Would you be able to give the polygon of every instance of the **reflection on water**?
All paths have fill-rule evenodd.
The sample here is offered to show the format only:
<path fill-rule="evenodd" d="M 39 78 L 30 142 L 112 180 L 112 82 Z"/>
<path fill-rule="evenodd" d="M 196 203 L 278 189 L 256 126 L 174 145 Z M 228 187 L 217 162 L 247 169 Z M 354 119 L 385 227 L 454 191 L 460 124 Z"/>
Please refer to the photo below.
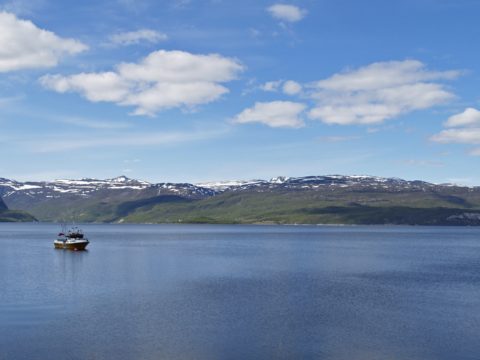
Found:
<path fill-rule="evenodd" d="M 57 275 L 62 278 L 58 280 L 61 280 L 64 284 L 69 282 L 74 283 L 78 280 L 78 276 L 82 277 L 83 267 L 85 262 L 88 255 L 88 250 L 80 251 L 63 250 L 55 249 L 55 258 L 54 265 L 55 269 L 58 269 Z"/>
<path fill-rule="evenodd" d="M 480 230 L 475 228 L 393 227 L 338 227 L 138 225 L 91 225 L 83 227 L 92 241 L 86 252 L 54 250 L 52 242 L 58 227 L 47 224 L 0 224 L 0 359 L 372 359 L 477 359 L 480 352 Z"/>

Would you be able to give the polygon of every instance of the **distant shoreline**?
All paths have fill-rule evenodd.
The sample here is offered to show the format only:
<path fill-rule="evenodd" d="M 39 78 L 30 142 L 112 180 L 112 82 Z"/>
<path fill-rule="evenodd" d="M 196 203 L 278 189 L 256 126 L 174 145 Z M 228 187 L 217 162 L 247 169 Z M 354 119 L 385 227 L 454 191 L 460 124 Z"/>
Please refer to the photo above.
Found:
<path fill-rule="evenodd" d="M 159 225 L 180 226 L 184 225 L 201 226 L 205 225 L 212 226 L 236 226 L 240 227 L 245 226 L 266 227 L 270 226 L 275 227 L 352 227 L 426 227 L 424 228 L 433 227 L 441 227 L 450 228 L 463 227 L 476 228 L 480 226 L 480 225 L 469 225 L 427 224 L 339 224 L 303 224 L 273 223 L 194 223 L 188 223 L 184 222 L 180 223 L 176 222 L 152 223 L 144 223 L 124 222 L 120 223 L 116 222 L 80 222 L 76 223 L 78 226 L 98 225 L 131 226 L 132 225 L 150 225 L 155 226 Z M 25 221 L 21 222 L 17 221 L 0 221 L 0 224 L 27 224 L 56 225 L 60 226 L 62 222 L 38 221 Z"/>

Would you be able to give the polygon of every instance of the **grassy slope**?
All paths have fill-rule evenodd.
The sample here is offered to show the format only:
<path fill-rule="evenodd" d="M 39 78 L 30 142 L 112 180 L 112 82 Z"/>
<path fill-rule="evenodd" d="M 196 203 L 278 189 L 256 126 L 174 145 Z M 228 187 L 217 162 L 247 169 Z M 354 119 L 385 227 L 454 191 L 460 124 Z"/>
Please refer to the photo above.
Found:
<path fill-rule="evenodd" d="M 25 212 L 21 211 L 19 211 L 9 210 L 1 198 L 0 199 L 0 222 L 22 222 L 35 221 L 36 219 L 32 216 Z"/>
<path fill-rule="evenodd" d="M 127 215 L 136 209 L 141 208 L 145 210 L 151 209 L 154 205 L 166 202 L 173 203 L 189 201 L 181 197 L 168 195 L 162 195 L 148 198 L 134 199 L 129 197 L 95 198 L 85 198 L 83 199 L 73 198 L 69 201 L 64 199 L 53 199 L 33 206 L 28 210 L 41 221 L 69 221 L 73 220 L 77 222 L 115 222 L 120 218 Z"/>
<path fill-rule="evenodd" d="M 371 224 L 445 224 L 447 216 L 460 214 L 464 212 L 480 212 L 480 196 L 476 194 L 455 194 L 455 189 L 447 194 L 428 192 L 403 192 L 393 193 L 369 191 L 371 192 L 345 190 L 325 191 L 297 190 L 299 191 L 226 193 L 209 199 L 185 202 L 163 202 L 159 204 L 150 203 L 147 207 L 140 206 L 129 208 L 130 212 L 118 218 L 128 222 L 142 222 L 161 223 L 165 222 L 208 223 L 297 223 L 314 224 L 318 223 Z"/>
<path fill-rule="evenodd" d="M 126 191 L 125 192 L 118 191 L 110 193 L 104 193 L 100 192 L 93 197 L 80 198 L 76 195 L 64 196 L 61 198 L 49 198 L 39 202 L 33 202 L 20 204 L 16 204 L 16 208 L 24 209 L 42 221 L 69 221 L 73 220 L 81 222 L 108 222 L 118 217 L 117 211 L 117 207 L 130 201 L 143 201 L 144 199 L 138 200 L 138 194 Z"/>
<path fill-rule="evenodd" d="M 190 223 L 296 223 L 315 224 L 319 223 L 370 224 L 443 224 L 448 216 L 461 214 L 465 212 L 480 212 L 480 191 L 473 191 L 463 188 L 445 188 L 440 191 L 415 191 L 391 192 L 380 190 L 361 191 L 349 188 L 326 188 L 318 190 L 279 190 L 263 192 L 249 191 L 224 193 L 220 195 L 202 200 L 188 200 L 177 196 L 165 195 L 138 199 L 133 195 L 125 193 L 91 198 L 53 199 L 33 205 L 27 210 L 42 221 L 57 221 L 74 219 L 79 222 L 116 222 L 121 221 L 143 223 L 185 222 Z"/>
<path fill-rule="evenodd" d="M 28 222 L 37 221 L 34 217 L 27 213 L 22 211 L 8 210 L 2 210 L 4 211 L 0 211 L 0 222 Z"/>

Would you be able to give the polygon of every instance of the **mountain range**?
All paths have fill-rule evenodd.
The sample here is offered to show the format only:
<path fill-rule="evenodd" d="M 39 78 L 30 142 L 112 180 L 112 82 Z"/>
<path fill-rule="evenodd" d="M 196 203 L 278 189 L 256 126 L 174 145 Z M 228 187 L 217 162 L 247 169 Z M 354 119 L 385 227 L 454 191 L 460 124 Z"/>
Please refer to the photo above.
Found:
<path fill-rule="evenodd" d="M 209 182 L 197 184 L 181 183 L 151 183 L 122 176 L 110 179 L 59 180 L 48 182 L 20 182 L 0 177 L 0 196 L 9 208 L 29 213 L 40 221 L 115 222 L 154 223 L 247 223 L 350 224 L 475 225 L 480 225 L 480 187 L 468 187 L 451 184 L 434 184 L 422 181 L 408 181 L 402 179 L 362 176 L 325 175 L 327 176 L 281 177 L 264 180 Z"/>

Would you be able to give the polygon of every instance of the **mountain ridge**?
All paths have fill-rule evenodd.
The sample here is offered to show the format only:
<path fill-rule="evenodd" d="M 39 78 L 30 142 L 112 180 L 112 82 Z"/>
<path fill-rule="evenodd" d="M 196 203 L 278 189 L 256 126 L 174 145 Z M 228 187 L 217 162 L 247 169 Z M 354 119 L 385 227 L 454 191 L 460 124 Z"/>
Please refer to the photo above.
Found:
<path fill-rule="evenodd" d="M 238 180 L 196 183 L 153 183 L 129 178 L 124 175 L 109 179 L 97 179 L 85 178 L 77 180 L 62 179 L 48 182 L 23 182 L 0 178 L 0 195 L 10 208 L 29 212 L 42 221 L 59 221 L 65 216 L 88 222 L 189 222 L 264 223 L 389 223 L 466 225 L 480 225 L 480 187 L 459 186 L 454 184 L 435 184 L 419 180 L 409 180 L 362 175 L 326 175 L 295 177 L 276 177 L 269 180 Z"/>
<path fill-rule="evenodd" d="M 120 189 L 124 188 L 139 189 L 155 186 L 191 185 L 200 188 L 210 189 L 219 191 L 239 187 L 268 185 L 266 184 L 275 185 L 313 182 L 320 184 L 341 185 L 339 184 L 352 185 L 355 183 L 412 184 L 422 184 L 432 186 L 454 187 L 467 188 L 471 189 L 480 188 L 479 186 L 470 186 L 451 183 L 433 183 L 421 180 L 407 180 L 396 177 L 383 177 L 368 175 L 343 175 L 334 174 L 330 175 L 319 175 L 296 177 L 290 177 L 282 176 L 274 177 L 268 180 L 262 179 L 240 180 L 228 180 L 193 183 L 181 182 L 183 183 L 163 182 L 155 183 L 137 179 L 133 179 L 123 175 L 113 178 L 102 179 L 92 178 L 70 179 L 59 179 L 51 181 L 27 181 L 23 182 L 0 177 L 0 188 L 10 187 L 13 191 L 38 189 L 42 187 L 49 188 L 55 191 L 62 192 L 77 192 L 81 189 L 86 191 L 91 190 L 96 190 L 107 187 L 113 189 Z M 76 190 L 68 190 L 69 187 Z M 6 192 L 7 196 L 10 194 Z"/>

